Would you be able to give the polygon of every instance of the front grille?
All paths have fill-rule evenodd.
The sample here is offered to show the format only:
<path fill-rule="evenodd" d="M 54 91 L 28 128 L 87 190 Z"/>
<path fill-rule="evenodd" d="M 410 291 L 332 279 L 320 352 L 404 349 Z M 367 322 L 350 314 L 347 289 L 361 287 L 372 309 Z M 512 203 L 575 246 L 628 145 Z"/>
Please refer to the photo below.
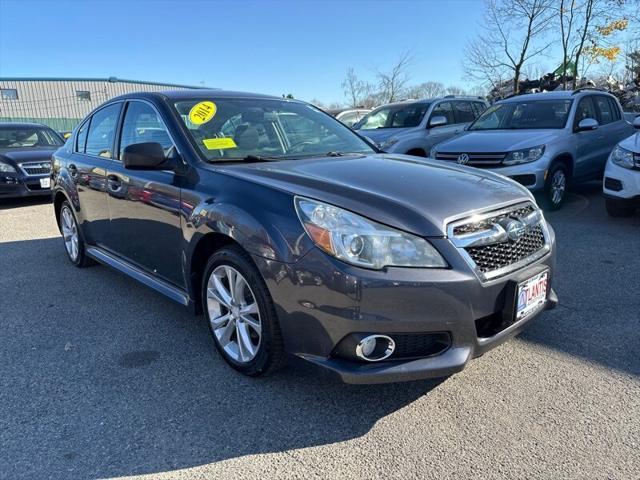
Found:
<path fill-rule="evenodd" d="M 42 175 L 49 174 L 51 170 L 50 164 L 46 162 L 36 162 L 32 163 L 24 163 L 20 165 L 21 169 L 28 175 Z"/>
<path fill-rule="evenodd" d="M 505 275 L 529 264 L 545 255 L 549 250 L 546 225 L 541 212 L 533 203 L 527 202 L 502 209 L 473 215 L 465 219 L 454 222 L 447 227 L 447 233 L 453 244 L 460 249 L 465 259 L 474 270 L 481 280 L 485 281 Z"/>
<path fill-rule="evenodd" d="M 449 153 L 439 152 L 436 155 L 436 159 L 440 160 L 457 162 L 476 167 L 493 167 L 501 165 L 506 156 L 506 153 L 467 153 L 468 161 L 464 162 L 459 161 L 460 156 L 466 152 Z"/>
<path fill-rule="evenodd" d="M 468 247 L 466 250 L 473 261 L 481 272 L 486 273 L 503 268 L 516 263 L 530 256 L 544 247 L 545 243 L 544 234 L 540 225 L 537 225 L 530 230 L 521 238 L 515 242 L 511 241 L 478 247 Z"/>

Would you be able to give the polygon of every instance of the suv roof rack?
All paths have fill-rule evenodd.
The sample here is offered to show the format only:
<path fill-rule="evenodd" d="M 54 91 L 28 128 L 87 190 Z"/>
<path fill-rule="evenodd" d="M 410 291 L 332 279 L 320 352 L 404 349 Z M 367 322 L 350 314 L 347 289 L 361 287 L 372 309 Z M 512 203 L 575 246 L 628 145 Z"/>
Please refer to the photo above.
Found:
<path fill-rule="evenodd" d="M 607 92 L 607 90 L 601 88 L 595 87 L 588 86 L 584 87 L 581 87 L 574 90 L 571 95 L 574 95 L 581 92 L 582 91 L 587 90 L 591 90 L 603 92 Z"/>
<path fill-rule="evenodd" d="M 481 96 L 467 95 L 460 95 L 448 94 L 450 95 L 446 95 L 443 97 L 441 97 L 446 99 L 451 98 L 467 98 L 465 99 L 475 98 L 483 100 L 485 100 L 485 97 Z"/>

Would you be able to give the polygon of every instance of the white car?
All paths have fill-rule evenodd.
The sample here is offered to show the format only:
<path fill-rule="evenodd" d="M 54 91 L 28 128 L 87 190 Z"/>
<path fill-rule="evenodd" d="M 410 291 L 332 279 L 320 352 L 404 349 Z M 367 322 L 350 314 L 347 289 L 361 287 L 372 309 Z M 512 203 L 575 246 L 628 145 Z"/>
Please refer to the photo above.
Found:
<path fill-rule="evenodd" d="M 631 216 L 640 205 L 640 115 L 633 120 L 633 125 L 638 131 L 633 135 L 618 143 L 609 156 L 606 166 L 603 184 L 603 190 L 606 200 L 607 213 L 615 217 Z"/>

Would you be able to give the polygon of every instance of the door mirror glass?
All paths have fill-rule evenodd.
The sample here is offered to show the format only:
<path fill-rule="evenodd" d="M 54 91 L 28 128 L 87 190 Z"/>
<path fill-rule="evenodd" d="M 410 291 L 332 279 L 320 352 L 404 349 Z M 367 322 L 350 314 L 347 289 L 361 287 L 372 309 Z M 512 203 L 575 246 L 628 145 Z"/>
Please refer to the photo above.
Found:
<path fill-rule="evenodd" d="M 435 127 L 442 126 L 447 124 L 447 118 L 444 116 L 435 116 L 430 119 L 429 124 L 430 127 Z"/>
<path fill-rule="evenodd" d="M 147 142 L 143 143 L 138 143 L 129 145 L 124 148 L 122 159 L 123 164 L 126 169 L 139 170 L 164 170 L 169 168 L 167 164 L 163 147 L 160 143 L 152 142 Z"/>
<path fill-rule="evenodd" d="M 585 118 L 579 122 L 577 130 L 579 131 L 583 131 L 596 130 L 599 126 L 599 125 L 598 121 L 592 118 Z"/>
<path fill-rule="evenodd" d="M 633 122 L 633 126 L 637 129 L 640 129 L 640 115 L 639 115 L 637 116 L 636 116 Z"/>

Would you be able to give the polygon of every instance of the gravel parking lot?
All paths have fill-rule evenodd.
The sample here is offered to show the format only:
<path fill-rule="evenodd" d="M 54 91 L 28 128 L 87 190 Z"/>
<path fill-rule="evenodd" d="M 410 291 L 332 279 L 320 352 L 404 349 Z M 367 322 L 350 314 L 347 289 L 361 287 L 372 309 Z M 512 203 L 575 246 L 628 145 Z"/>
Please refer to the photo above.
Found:
<path fill-rule="evenodd" d="M 471 363 L 465 371 L 446 380 L 375 386 L 346 386 L 298 361 L 276 376 L 253 381 L 230 370 L 216 353 L 202 318 L 104 266 L 78 270 L 67 261 L 49 203 L 27 200 L 0 203 L 0 477 L 8 479 L 136 477 L 163 478 L 451 478 L 640 479 L 640 245 L 640 214 L 626 220 L 607 217 L 598 182 L 575 189 L 563 211 L 547 215 L 558 234 L 558 271 L 555 285 L 561 305 L 535 320 L 523 334 Z"/>

